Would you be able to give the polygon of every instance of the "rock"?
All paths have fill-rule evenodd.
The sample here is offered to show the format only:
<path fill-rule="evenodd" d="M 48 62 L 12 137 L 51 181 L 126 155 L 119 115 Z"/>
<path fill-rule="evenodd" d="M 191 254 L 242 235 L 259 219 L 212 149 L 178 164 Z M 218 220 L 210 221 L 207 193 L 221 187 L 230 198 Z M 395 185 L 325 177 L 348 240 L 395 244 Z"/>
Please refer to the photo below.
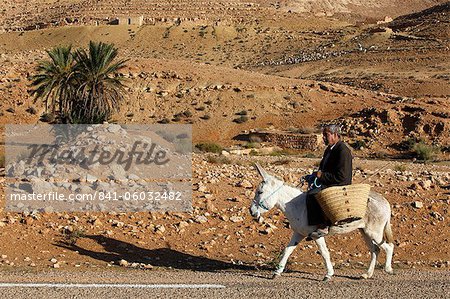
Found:
<path fill-rule="evenodd" d="M 139 267 L 139 263 L 135 262 L 131 264 L 131 268 L 138 268 Z"/>
<path fill-rule="evenodd" d="M 264 229 L 259 231 L 259 233 L 263 234 L 267 234 L 265 235 L 272 233 L 273 233 L 273 229 L 270 227 L 268 227 Z"/>
<path fill-rule="evenodd" d="M 110 167 L 112 173 L 112 177 L 110 178 L 117 180 L 124 180 L 126 177 L 126 173 L 122 166 L 118 164 L 112 164 Z"/>
<path fill-rule="evenodd" d="M 436 178 L 436 185 L 443 187 L 448 183 L 442 178 Z"/>
<path fill-rule="evenodd" d="M 39 194 L 37 193 L 43 194 L 48 193 L 54 191 L 55 187 L 52 183 L 44 181 L 35 180 L 32 184 L 32 188 L 33 192 Z"/>
<path fill-rule="evenodd" d="M 53 258 L 49 261 L 52 262 L 53 264 L 57 263 L 57 259 L 55 258 Z"/>
<path fill-rule="evenodd" d="M 431 188 L 432 184 L 431 180 L 427 180 L 423 181 L 420 181 L 419 184 L 424 190 L 429 190 Z"/>
<path fill-rule="evenodd" d="M 104 224 L 99 220 L 99 219 L 95 219 L 92 224 L 95 226 L 100 226 Z"/>
<path fill-rule="evenodd" d="M 52 206 L 47 206 L 43 209 L 44 213 L 48 214 L 49 213 L 53 213 L 54 209 Z"/>
<path fill-rule="evenodd" d="M 407 181 L 408 179 L 406 176 L 400 175 L 396 177 L 398 178 L 397 179 L 401 181 Z"/>
<path fill-rule="evenodd" d="M 232 150 L 229 150 L 229 153 L 235 155 L 248 155 L 253 151 L 255 150 L 253 149 L 236 149 Z"/>
<path fill-rule="evenodd" d="M 202 224 L 207 222 L 208 221 L 206 217 L 202 215 L 197 215 L 194 219 L 195 222 Z"/>
<path fill-rule="evenodd" d="M 189 223 L 185 221 L 180 221 L 178 224 L 178 228 L 181 229 L 185 228 L 190 225 L 189 224 Z"/>
<path fill-rule="evenodd" d="M 134 174 L 129 174 L 128 177 L 129 180 L 133 180 L 134 181 L 142 179 L 138 176 Z"/>
<path fill-rule="evenodd" d="M 398 244 L 397 247 L 400 248 L 407 246 L 409 244 L 406 242 L 402 242 Z"/>
<path fill-rule="evenodd" d="M 112 222 L 112 226 L 116 227 L 120 227 L 119 228 L 124 226 L 124 223 L 117 220 L 113 220 Z"/>
<path fill-rule="evenodd" d="M 207 190 L 206 186 L 203 185 L 199 185 L 197 191 L 202 192 L 206 192 Z"/>
<path fill-rule="evenodd" d="M 158 95 L 162 97 L 166 97 L 169 93 L 168 91 L 161 90 L 163 91 L 158 91 L 157 94 Z"/>
<path fill-rule="evenodd" d="M 235 223 L 244 221 L 243 217 L 239 216 L 232 216 L 228 219 L 232 222 Z"/>
<path fill-rule="evenodd" d="M 85 179 L 85 181 L 89 183 L 93 183 L 97 181 L 98 179 L 98 178 L 90 174 L 86 174 Z"/>
<path fill-rule="evenodd" d="M 221 156 L 222 155 L 226 157 L 230 156 L 230 153 L 224 150 L 221 152 Z"/>
<path fill-rule="evenodd" d="M 261 230 L 260 229 L 260 233 L 265 234 L 269 234 L 273 233 L 276 228 L 277 230 L 277 227 L 275 225 L 268 223 L 265 224 L 265 229 Z"/>
<path fill-rule="evenodd" d="M 412 204 L 413 207 L 418 209 L 423 208 L 423 203 L 419 201 L 414 201 Z"/>
<path fill-rule="evenodd" d="M 419 190 L 420 186 L 418 183 L 413 183 L 409 188 L 413 190 Z"/>
<path fill-rule="evenodd" d="M 121 126 L 117 124 L 109 124 L 107 130 L 112 133 L 117 133 L 121 128 Z"/>
<path fill-rule="evenodd" d="M 393 18 L 392 20 L 392 17 L 388 16 L 385 16 L 384 21 L 385 23 L 392 22 Z"/>
<path fill-rule="evenodd" d="M 319 88 L 322 90 L 326 91 L 330 91 L 329 87 L 321 83 L 319 83 Z"/>
<path fill-rule="evenodd" d="M 405 191 L 407 192 L 405 193 L 403 194 L 408 197 L 412 197 L 417 195 L 416 191 L 409 189 Z"/>
<path fill-rule="evenodd" d="M 128 261 L 127 261 L 123 259 L 122 259 L 119 261 L 119 265 L 123 267 L 127 267 L 129 265 Z"/>
<path fill-rule="evenodd" d="M 445 218 L 439 213 L 434 211 L 433 211 L 429 214 L 433 217 L 440 221 L 444 221 Z"/>
<path fill-rule="evenodd" d="M 206 203 L 206 207 L 207 211 L 215 213 L 213 212 L 217 212 L 217 209 L 214 204 L 209 198 Z"/>
<path fill-rule="evenodd" d="M 156 225 L 155 228 L 155 232 L 159 234 L 163 234 L 166 230 L 165 226 L 163 225 Z"/>
<path fill-rule="evenodd" d="M 231 197 L 226 199 L 229 201 L 234 202 L 240 202 L 240 199 L 237 197 Z"/>
<path fill-rule="evenodd" d="M 249 188 L 253 188 L 253 186 L 248 180 L 244 180 L 239 182 L 235 185 L 238 187 Z"/>

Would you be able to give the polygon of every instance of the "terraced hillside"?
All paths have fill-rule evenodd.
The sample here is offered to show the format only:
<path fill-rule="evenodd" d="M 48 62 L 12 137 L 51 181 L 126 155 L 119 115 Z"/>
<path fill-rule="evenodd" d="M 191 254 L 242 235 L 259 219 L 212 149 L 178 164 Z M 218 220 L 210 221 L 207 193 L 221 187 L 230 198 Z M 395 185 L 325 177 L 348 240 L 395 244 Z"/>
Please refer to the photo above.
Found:
<path fill-rule="evenodd" d="M 84 25 L 102 23 L 107 23 L 116 18 L 143 16 L 146 23 L 153 23 L 157 21 L 202 20 L 217 21 L 229 20 L 246 23 L 270 18 L 287 12 L 297 14 L 349 15 L 376 20 L 387 15 L 392 17 L 424 9 L 439 3 L 446 2 L 442 0 L 384 1 L 341 0 L 337 1 L 320 0 L 316 1 L 283 1 L 275 2 L 264 0 L 257 1 L 237 0 L 212 0 L 208 1 L 198 0 L 189 1 L 183 0 L 168 1 L 150 0 L 77 0 L 16 1 L 6 0 L 1 15 L 0 26 L 8 30 L 21 30 L 73 24 L 80 24 Z"/>

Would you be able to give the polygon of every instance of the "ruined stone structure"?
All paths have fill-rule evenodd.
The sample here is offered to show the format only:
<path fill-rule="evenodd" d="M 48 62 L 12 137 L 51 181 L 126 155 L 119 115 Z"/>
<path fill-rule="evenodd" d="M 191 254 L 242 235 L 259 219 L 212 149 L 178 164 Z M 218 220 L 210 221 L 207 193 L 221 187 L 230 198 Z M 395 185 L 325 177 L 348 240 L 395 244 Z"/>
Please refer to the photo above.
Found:
<path fill-rule="evenodd" d="M 133 17 L 119 18 L 118 21 L 118 25 L 131 25 L 142 26 L 144 23 L 144 17 L 142 16 L 138 16 L 140 17 Z"/>
<path fill-rule="evenodd" d="M 96 25 L 115 24 L 138 25 L 171 22 L 206 20 L 211 21 L 221 20 L 225 16 L 235 21 L 250 20 L 255 13 L 266 11 L 271 7 L 267 3 L 263 5 L 251 2 L 210 0 L 212 1 L 196 0 L 189 1 L 183 0 L 164 1 L 156 0 L 141 0 L 125 1 L 103 0 L 67 0 L 53 1 L 31 0 L 6 0 L 3 15 L 10 16 L 6 18 L 0 18 L 0 26 L 7 31 L 33 30 L 45 27 L 68 25 Z"/>
<path fill-rule="evenodd" d="M 287 132 L 279 131 L 260 131 L 256 132 L 250 133 L 251 138 L 259 138 L 263 142 L 267 142 L 285 149 L 306 150 L 310 150 L 314 151 L 318 150 L 322 150 L 323 146 L 322 138 L 320 134 L 304 134 Z"/>

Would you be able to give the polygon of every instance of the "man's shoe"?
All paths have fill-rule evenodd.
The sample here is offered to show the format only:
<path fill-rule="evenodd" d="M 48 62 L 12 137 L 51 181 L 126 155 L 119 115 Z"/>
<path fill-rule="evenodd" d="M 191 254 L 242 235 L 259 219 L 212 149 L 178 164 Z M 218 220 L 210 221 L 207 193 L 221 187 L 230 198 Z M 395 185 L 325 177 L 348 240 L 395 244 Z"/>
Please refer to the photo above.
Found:
<path fill-rule="evenodd" d="M 313 240 L 326 236 L 328 233 L 328 228 L 323 228 L 325 229 L 318 229 L 315 231 L 309 234 L 306 240 Z"/>

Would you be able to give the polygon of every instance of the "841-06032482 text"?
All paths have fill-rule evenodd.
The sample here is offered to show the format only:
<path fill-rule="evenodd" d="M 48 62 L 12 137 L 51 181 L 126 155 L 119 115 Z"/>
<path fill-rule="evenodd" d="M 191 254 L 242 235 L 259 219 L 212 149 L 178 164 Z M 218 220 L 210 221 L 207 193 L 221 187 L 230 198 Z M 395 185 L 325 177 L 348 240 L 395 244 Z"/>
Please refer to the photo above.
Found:
<path fill-rule="evenodd" d="M 103 200 L 125 200 L 130 201 L 134 200 L 147 201 L 152 201 L 181 200 L 182 193 L 179 191 L 143 191 L 139 192 L 125 192 L 122 194 L 115 192 L 98 192 L 98 199 L 102 201 Z"/>

